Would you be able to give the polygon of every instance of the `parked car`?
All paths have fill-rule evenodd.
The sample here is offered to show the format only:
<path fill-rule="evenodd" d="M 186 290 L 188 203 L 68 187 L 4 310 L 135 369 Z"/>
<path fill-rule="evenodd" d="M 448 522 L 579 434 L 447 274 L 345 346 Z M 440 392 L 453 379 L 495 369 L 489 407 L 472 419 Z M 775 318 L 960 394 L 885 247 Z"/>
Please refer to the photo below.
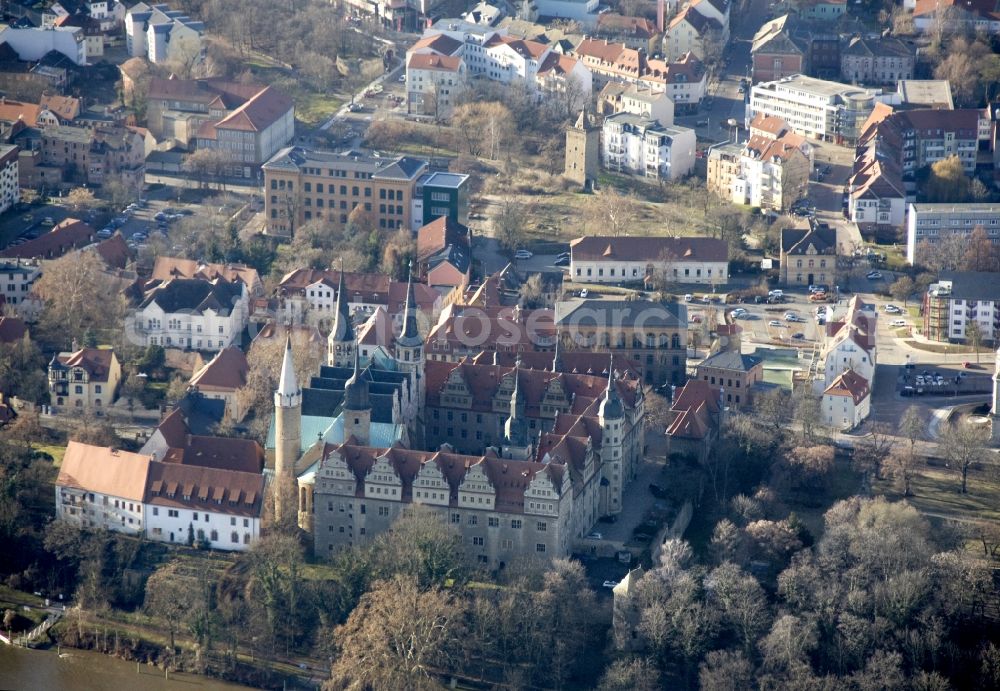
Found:
<path fill-rule="evenodd" d="M 589 294 L 589 290 L 585 288 L 580 291 L 580 298 L 587 298 Z"/>
<path fill-rule="evenodd" d="M 602 533 L 595 531 L 593 531 L 587 535 L 585 539 L 596 540 L 602 540 L 603 538 Z"/>
<path fill-rule="evenodd" d="M 691 302 L 693 299 L 693 295 L 691 294 L 685 294 L 683 297 L 684 302 Z"/>
<path fill-rule="evenodd" d="M 609 580 L 605 580 L 603 583 L 603 587 L 608 588 L 612 588 L 612 589 L 618 585 L 618 582 L 613 581 Z"/>
<path fill-rule="evenodd" d="M 873 271 L 866 274 L 866 278 L 870 280 L 879 280 L 883 278 L 883 274 L 879 271 Z"/>
<path fill-rule="evenodd" d="M 799 332 L 792 335 L 792 339 L 799 340 L 804 340 L 805 336 L 803 333 Z"/>
<path fill-rule="evenodd" d="M 777 320 L 770 320 L 768 324 L 769 326 L 773 327 L 784 328 L 785 324 L 781 321 Z"/>
<path fill-rule="evenodd" d="M 555 266 L 564 267 L 570 265 L 570 257 L 560 257 L 555 260 L 554 263 Z"/>
<path fill-rule="evenodd" d="M 533 255 L 531 252 L 525 249 L 520 249 L 515 252 L 515 259 L 522 260 L 526 259 L 530 259 Z"/>
<path fill-rule="evenodd" d="M 903 327 L 907 326 L 906 320 L 902 319 L 895 319 L 890 322 L 890 327 Z"/>
<path fill-rule="evenodd" d="M 892 304 L 889 304 L 884 306 L 884 311 L 889 314 L 899 314 L 903 312 L 899 307 Z"/>
<path fill-rule="evenodd" d="M 95 233 L 98 238 L 106 239 L 112 236 L 114 231 L 108 228 L 104 228 Z"/>

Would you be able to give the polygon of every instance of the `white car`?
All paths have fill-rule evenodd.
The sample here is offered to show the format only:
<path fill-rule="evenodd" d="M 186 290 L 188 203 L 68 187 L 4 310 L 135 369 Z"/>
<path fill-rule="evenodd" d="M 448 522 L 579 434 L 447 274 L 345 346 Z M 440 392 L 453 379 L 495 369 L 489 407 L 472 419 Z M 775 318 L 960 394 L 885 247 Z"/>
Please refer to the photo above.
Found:
<path fill-rule="evenodd" d="M 580 297 L 583 298 L 587 298 L 589 294 L 589 290 L 585 288 L 580 291 Z"/>
<path fill-rule="evenodd" d="M 902 319 L 896 319 L 890 322 L 890 327 L 903 327 L 907 326 L 906 320 Z"/>
<path fill-rule="evenodd" d="M 899 307 L 892 304 L 887 304 L 889 305 L 885 305 L 884 310 L 886 313 L 893 314 L 898 314 L 902 312 L 902 311 Z"/>
<path fill-rule="evenodd" d="M 685 294 L 683 298 L 684 302 L 691 302 L 693 299 L 693 295 L 691 294 Z"/>
<path fill-rule="evenodd" d="M 786 327 L 784 323 L 778 320 L 771 320 L 768 325 L 772 327 L 782 327 L 780 328 Z"/>
<path fill-rule="evenodd" d="M 603 587 L 608 588 L 612 588 L 612 589 L 618 585 L 618 582 L 613 581 L 609 580 L 605 580 L 603 583 Z"/>
<path fill-rule="evenodd" d="M 515 259 L 521 260 L 525 259 L 529 259 L 534 255 L 529 251 L 524 249 L 520 249 L 515 252 Z"/>
<path fill-rule="evenodd" d="M 594 540 L 602 540 L 603 538 L 602 533 L 594 531 L 587 535 L 585 539 Z"/>

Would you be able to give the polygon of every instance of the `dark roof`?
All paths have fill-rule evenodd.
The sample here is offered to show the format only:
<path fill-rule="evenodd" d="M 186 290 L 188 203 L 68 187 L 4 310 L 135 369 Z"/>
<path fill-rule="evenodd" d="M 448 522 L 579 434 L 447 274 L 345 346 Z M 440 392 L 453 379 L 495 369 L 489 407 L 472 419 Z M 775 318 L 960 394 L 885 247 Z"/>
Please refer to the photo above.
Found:
<path fill-rule="evenodd" d="M 375 179 L 389 179 L 412 180 L 425 169 L 427 165 L 426 161 L 407 156 L 403 156 L 376 172 L 371 176 Z"/>
<path fill-rule="evenodd" d="M 574 261 L 596 261 L 609 260 L 632 261 L 652 261 L 668 258 L 672 261 L 705 261 L 724 262 L 728 260 L 728 245 L 724 240 L 704 237 L 632 237 L 586 236 L 571 241 L 570 246 Z"/>
<path fill-rule="evenodd" d="M 245 354 L 235 346 L 230 346 L 220 351 L 207 363 L 194 374 L 190 381 L 190 385 L 198 388 L 203 391 L 234 391 L 243 387 L 246 383 L 249 367 Z"/>
<path fill-rule="evenodd" d="M 0 343 L 11 343 L 21 340 L 27 332 L 27 328 L 24 321 L 16 317 L 0 317 Z"/>
<path fill-rule="evenodd" d="M 311 378 L 309 386 L 302 389 L 302 416 L 334 417 L 343 402 L 345 384 L 354 375 L 353 367 L 343 367 L 321 366 L 319 375 Z M 371 422 L 392 423 L 393 400 L 396 394 L 410 379 L 407 373 L 378 369 L 370 363 L 360 371 L 360 376 L 367 381 L 368 391 L 372 414 Z"/>
<path fill-rule="evenodd" d="M 1000 281 L 997 273 L 964 271 L 953 271 L 939 273 L 938 281 L 952 281 L 952 291 L 948 297 L 952 299 L 993 301 L 1000 301 Z"/>
<path fill-rule="evenodd" d="M 52 366 L 60 365 L 65 368 L 79 367 L 88 373 L 91 382 L 108 382 L 111 366 L 114 359 L 114 351 L 109 349 L 84 348 L 71 353 L 60 353 Z"/>
<path fill-rule="evenodd" d="M 805 255 L 809 247 L 813 246 L 818 254 L 836 254 L 837 241 L 835 229 L 824 225 L 816 228 L 804 229 L 793 228 L 783 229 L 781 233 L 781 248 L 783 253 L 793 255 Z"/>
<path fill-rule="evenodd" d="M 55 259 L 62 256 L 71 250 L 85 246 L 93 241 L 95 231 L 91 226 L 77 219 L 67 218 L 53 227 L 51 231 L 15 247 L 8 247 L 3 251 L 2 256 L 7 257 Z"/>
<path fill-rule="evenodd" d="M 201 279 L 173 279 L 160 284 L 146 292 L 139 308 L 144 308 L 154 302 L 166 313 L 173 313 L 183 310 L 199 314 L 210 309 L 221 314 L 228 314 L 242 295 L 243 284 L 236 282 L 232 283 L 219 278 L 212 281 Z"/>
<path fill-rule="evenodd" d="M 728 350 L 722 350 L 708 357 L 699 364 L 698 367 L 707 367 L 744 372 L 748 372 L 761 363 L 762 359 L 755 357 Z"/>
<path fill-rule="evenodd" d="M 576 326 L 614 328 L 633 328 L 637 323 L 646 328 L 685 328 L 688 322 L 686 305 L 675 302 L 657 302 L 645 300 L 612 300 L 588 299 L 571 302 L 557 303 L 556 314 L 556 325 L 561 328 Z"/>

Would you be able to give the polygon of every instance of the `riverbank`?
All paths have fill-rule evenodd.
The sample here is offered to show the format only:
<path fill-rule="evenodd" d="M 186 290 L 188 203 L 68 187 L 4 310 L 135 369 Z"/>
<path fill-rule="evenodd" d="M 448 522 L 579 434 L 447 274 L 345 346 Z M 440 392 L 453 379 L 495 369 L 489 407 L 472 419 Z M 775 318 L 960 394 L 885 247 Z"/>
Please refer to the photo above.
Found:
<path fill-rule="evenodd" d="M 156 667 L 128 662 L 95 652 L 64 648 L 58 653 L 56 648 L 45 650 L 0 646 L 0 689 L 44 689 L 52 691 L 75 691 L 81 689 L 92 691 L 120 691 L 124 689 L 139 691 L 176 691 L 180 689 L 196 689 L 200 691 L 236 691 L 255 688 L 222 681 L 208 677 L 185 673 L 166 673 Z"/>

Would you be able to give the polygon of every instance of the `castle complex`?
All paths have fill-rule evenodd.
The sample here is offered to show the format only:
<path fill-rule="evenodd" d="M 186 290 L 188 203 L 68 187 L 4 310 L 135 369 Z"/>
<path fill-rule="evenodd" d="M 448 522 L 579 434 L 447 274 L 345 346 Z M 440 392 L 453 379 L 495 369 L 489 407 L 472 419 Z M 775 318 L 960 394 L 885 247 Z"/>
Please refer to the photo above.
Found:
<path fill-rule="evenodd" d="M 601 517 L 622 511 L 624 486 L 635 477 L 643 449 L 643 382 L 632 367 L 599 353 L 560 353 L 558 344 L 543 368 L 539 366 L 540 352 L 530 353 L 530 367 L 518 355 L 513 365 L 467 357 L 457 362 L 427 361 L 425 339 L 420 335 L 411 281 L 405 308 L 387 340 L 364 359 L 361 345 L 370 325 L 354 329 L 342 289 L 338 294 L 333 327 L 328 342 L 326 363 L 304 388 L 298 385 L 290 347 L 286 347 L 275 402 L 275 418 L 268 444 L 274 451 L 275 518 L 288 521 L 294 510 L 287 487 L 296 487 L 298 525 L 313 534 L 315 552 L 321 555 L 368 542 L 387 529 L 408 504 L 421 504 L 436 509 L 460 530 L 467 552 L 494 569 L 520 557 L 566 557 Z"/>

